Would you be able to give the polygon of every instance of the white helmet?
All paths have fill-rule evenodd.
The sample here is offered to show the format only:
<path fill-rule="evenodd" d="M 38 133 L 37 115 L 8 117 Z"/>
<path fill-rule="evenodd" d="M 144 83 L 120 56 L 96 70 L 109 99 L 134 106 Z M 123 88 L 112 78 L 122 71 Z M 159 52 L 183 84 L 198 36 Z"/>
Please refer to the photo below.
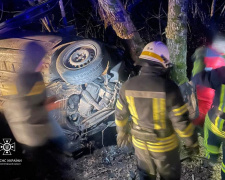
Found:
<path fill-rule="evenodd" d="M 139 58 L 146 60 L 147 60 L 159 63 L 165 68 L 171 67 L 172 64 L 169 57 L 169 53 L 168 49 L 166 45 L 160 41 L 154 41 L 149 43 L 148 43 L 144 48 Z"/>
<path fill-rule="evenodd" d="M 216 50 L 216 51 L 220 53 L 225 54 L 225 37 L 221 34 L 217 34 L 214 38 L 212 44 L 212 48 Z"/>

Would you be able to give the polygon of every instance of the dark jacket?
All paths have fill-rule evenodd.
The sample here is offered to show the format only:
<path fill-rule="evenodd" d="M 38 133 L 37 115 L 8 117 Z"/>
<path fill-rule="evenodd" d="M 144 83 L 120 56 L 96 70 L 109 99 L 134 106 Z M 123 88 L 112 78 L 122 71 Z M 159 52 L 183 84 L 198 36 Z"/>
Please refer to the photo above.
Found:
<path fill-rule="evenodd" d="M 225 138 L 225 127 L 224 123 L 225 119 L 225 67 L 223 67 L 209 71 L 203 71 L 195 75 L 192 79 L 193 83 L 197 85 L 197 84 L 202 85 L 215 89 L 215 96 L 213 100 L 213 104 L 212 104 L 211 108 L 208 113 L 208 117 L 212 123 L 212 124 L 209 125 L 211 126 L 213 131 L 215 131 L 219 130 L 223 135 Z"/>
<path fill-rule="evenodd" d="M 139 76 L 134 77 L 125 82 L 120 90 L 119 97 L 116 106 L 116 125 L 121 127 L 126 125 L 130 115 L 134 125 L 145 131 L 155 134 L 159 140 L 168 139 L 168 137 L 174 136 L 174 130 L 186 141 L 186 145 L 189 146 L 196 142 L 197 140 L 196 134 L 194 134 L 194 128 L 193 124 L 189 121 L 188 116 L 188 111 L 187 106 L 184 102 L 180 91 L 178 86 L 171 80 L 166 77 L 166 72 L 164 68 L 158 65 L 154 66 L 142 67 L 141 71 Z"/>

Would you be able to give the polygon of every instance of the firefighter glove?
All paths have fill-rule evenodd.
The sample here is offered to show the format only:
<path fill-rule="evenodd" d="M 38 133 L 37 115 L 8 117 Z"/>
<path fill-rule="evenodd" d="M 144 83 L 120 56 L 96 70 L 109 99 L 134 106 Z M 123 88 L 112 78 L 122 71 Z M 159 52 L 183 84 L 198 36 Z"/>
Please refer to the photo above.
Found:
<path fill-rule="evenodd" d="M 195 143 L 192 145 L 188 147 L 186 147 L 187 154 L 190 156 L 194 156 L 198 154 L 199 154 L 199 145 L 197 141 L 196 143 Z"/>
<path fill-rule="evenodd" d="M 117 139 L 117 143 L 118 147 L 131 146 L 132 142 L 131 134 L 129 133 L 128 133 L 121 131 L 122 132 L 118 132 Z"/>
<path fill-rule="evenodd" d="M 132 138 L 130 132 L 130 127 L 129 123 L 127 124 L 123 127 L 118 127 L 118 125 L 116 129 L 118 134 L 117 137 L 117 143 L 118 147 L 131 146 L 132 142 Z"/>

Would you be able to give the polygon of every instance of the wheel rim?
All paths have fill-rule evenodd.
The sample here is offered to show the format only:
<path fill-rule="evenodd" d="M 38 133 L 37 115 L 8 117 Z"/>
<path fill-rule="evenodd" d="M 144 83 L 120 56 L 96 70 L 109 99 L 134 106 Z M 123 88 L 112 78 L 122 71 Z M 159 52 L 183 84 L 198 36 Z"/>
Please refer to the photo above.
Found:
<path fill-rule="evenodd" d="M 96 51 L 95 47 L 85 46 L 81 46 L 83 47 L 77 47 L 75 48 L 71 51 L 65 55 L 64 60 L 64 66 L 70 69 L 74 69 L 74 70 L 82 68 L 86 66 L 91 63 L 94 59 L 96 55 Z"/>

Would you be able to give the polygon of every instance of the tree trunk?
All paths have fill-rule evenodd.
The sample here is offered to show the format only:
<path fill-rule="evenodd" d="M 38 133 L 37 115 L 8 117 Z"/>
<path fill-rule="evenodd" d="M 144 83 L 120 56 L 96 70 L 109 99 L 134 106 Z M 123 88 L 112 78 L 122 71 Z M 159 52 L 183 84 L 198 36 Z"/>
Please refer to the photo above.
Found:
<path fill-rule="evenodd" d="M 213 0 L 211 5 L 211 9 L 210 16 L 212 18 L 215 12 L 216 0 Z"/>
<path fill-rule="evenodd" d="M 111 25 L 118 37 L 125 40 L 126 44 L 128 47 L 133 61 L 136 61 L 142 50 L 144 46 L 144 44 L 132 21 L 131 21 L 130 17 L 125 10 L 124 7 L 120 1 L 121 0 L 98 0 L 99 6 L 99 12 L 101 17 L 104 21 L 105 27 L 109 25 Z"/>
<path fill-rule="evenodd" d="M 171 73 L 172 78 L 176 83 L 181 84 L 188 81 L 186 69 L 187 69 L 186 61 L 187 47 L 187 12 L 188 0 L 169 0 L 168 11 L 168 22 L 166 30 L 167 44 L 170 54 L 170 58 L 174 65 L 174 67 Z"/>

